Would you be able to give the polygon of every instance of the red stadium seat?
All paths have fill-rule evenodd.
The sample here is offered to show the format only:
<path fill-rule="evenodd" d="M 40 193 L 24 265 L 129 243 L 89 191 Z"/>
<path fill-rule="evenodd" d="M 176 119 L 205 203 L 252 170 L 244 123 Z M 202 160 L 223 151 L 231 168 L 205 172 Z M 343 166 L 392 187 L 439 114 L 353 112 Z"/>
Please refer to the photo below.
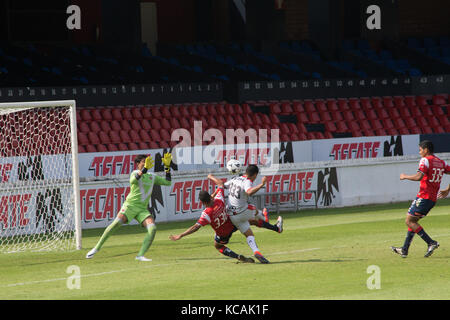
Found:
<path fill-rule="evenodd" d="M 122 110 L 118 107 L 115 108 L 111 110 L 112 114 L 113 120 L 117 120 L 118 121 L 123 119 L 121 111 Z"/>
<path fill-rule="evenodd" d="M 271 104 L 270 105 L 270 112 L 276 114 L 280 114 L 281 112 L 281 108 L 279 104 L 273 103 Z"/>
<path fill-rule="evenodd" d="M 127 144 L 128 148 L 128 150 L 138 150 L 140 149 L 138 145 L 135 143 L 132 142 Z"/>
<path fill-rule="evenodd" d="M 383 126 L 385 129 L 389 129 L 394 128 L 394 124 L 391 119 L 384 119 L 382 120 Z"/>
<path fill-rule="evenodd" d="M 335 121 L 342 121 L 344 119 L 342 113 L 343 112 L 337 111 L 333 111 L 331 112 L 332 120 Z"/>
<path fill-rule="evenodd" d="M 116 146 L 118 147 L 118 151 L 128 151 L 128 147 L 127 144 L 124 143 L 120 143 Z"/>
<path fill-rule="evenodd" d="M 395 128 L 399 129 L 407 127 L 406 126 L 406 125 L 402 118 L 396 118 L 398 119 L 394 119 L 393 121 L 395 125 Z"/>
<path fill-rule="evenodd" d="M 79 144 L 78 147 L 78 153 L 84 153 L 88 152 L 88 150 L 87 152 L 85 146 Z"/>
<path fill-rule="evenodd" d="M 129 133 L 130 138 L 131 142 L 139 143 L 137 142 L 141 141 L 141 137 L 139 136 L 139 132 L 141 129 L 137 130 L 131 130 Z"/>
<path fill-rule="evenodd" d="M 348 110 L 342 112 L 343 114 L 343 116 L 345 121 L 354 121 L 355 119 L 354 115 L 353 115 L 352 111 Z"/>
<path fill-rule="evenodd" d="M 300 102 L 294 102 L 292 106 L 293 112 L 297 113 L 298 112 L 304 112 L 305 110 L 305 109 L 302 103 Z"/>
<path fill-rule="evenodd" d="M 395 119 L 400 118 L 400 114 L 397 109 L 393 108 L 389 108 L 391 109 L 388 109 L 388 113 L 390 117 L 390 118 L 394 120 Z"/>
<path fill-rule="evenodd" d="M 387 135 L 392 135 L 390 136 L 396 135 L 400 134 L 399 133 L 397 129 L 395 128 L 389 128 L 391 129 L 387 129 L 382 135 L 386 135 L 387 132 Z M 379 135 L 378 132 L 377 135 Z"/>
<path fill-rule="evenodd" d="M 415 106 L 410 106 L 412 107 L 409 107 L 410 112 L 413 117 L 421 117 L 422 115 L 421 109 L 419 107 Z"/>
<path fill-rule="evenodd" d="M 153 118 L 154 118 L 154 117 L 151 111 L 151 108 L 147 106 L 143 107 L 142 106 L 141 111 L 143 119 L 149 120 Z"/>
<path fill-rule="evenodd" d="M 363 109 L 370 109 L 372 108 L 372 104 L 371 103 L 370 98 L 366 97 L 361 97 L 360 99 L 360 103 Z"/>
<path fill-rule="evenodd" d="M 119 150 L 116 144 L 109 143 L 111 144 L 107 144 L 107 148 L 109 152 L 114 152 L 119 151 Z"/>
<path fill-rule="evenodd" d="M 320 118 L 319 114 L 318 112 L 314 112 L 309 114 L 309 121 L 312 123 L 319 123 L 321 121 Z"/>
<path fill-rule="evenodd" d="M 394 96 L 394 103 L 395 107 L 399 108 L 406 107 L 406 104 L 404 100 L 404 97 L 400 96 Z"/>
<path fill-rule="evenodd" d="M 80 132 L 78 132 L 78 144 L 84 146 L 89 145 L 90 143 L 90 142 L 86 133 Z"/>
<path fill-rule="evenodd" d="M 111 143 L 116 144 L 120 143 L 121 141 L 121 139 L 118 131 L 110 131 L 108 134 L 110 138 Z"/>
<path fill-rule="evenodd" d="M 392 108 L 395 107 L 394 103 L 393 98 L 389 96 L 386 96 L 382 98 L 383 103 L 384 107 L 388 108 Z"/>
<path fill-rule="evenodd" d="M 80 110 L 80 117 L 78 117 L 78 121 L 91 121 L 93 120 L 90 113 L 90 110 L 86 108 L 87 109 L 84 109 Z"/>
<path fill-rule="evenodd" d="M 440 126 L 439 122 L 435 116 L 431 116 L 426 118 L 429 126 L 433 127 L 431 128 L 438 127 Z"/>
<path fill-rule="evenodd" d="M 372 106 L 375 108 L 384 108 L 382 101 L 383 100 L 379 97 L 373 97 L 371 98 L 372 102 Z"/>
<path fill-rule="evenodd" d="M 129 120 L 133 119 L 133 116 L 131 111 L 131 107 L 125 107 L 121 108 L 122 119 Z"/>
<path fill-rule="evenodd" d="M 130 124 L 129 120 L 122 120 L 120 121 L 120 125 L 122 129 L 123 130 L 128 131 L 132 129 Z"/>
<path fill-rule="evenodd" d="M 358 110 L 354 111 L 354 112 L 356 119 L 361 120 L 365 120 L 366 118 L 366 117 L 365 113 L 361 110 Z"/>
<path fill-rule="evenodd" d="M 90 153 L 94 153 L 99 152 L 96 147 L 95 145 L 87 145 L 85 151 L 86 152 Z M 80 152 L 80 149 L 77 151 Z"/>
<path fill-rule="evenodd" d="M 141 110 L 143 110 L 143 107 L 134 107 L 130 109 L 132 110 L 131 111 L 132 119 L 139 120 L 144 118 L 142 113 Z"/>
<path fill-rule="evenodd" d="M 309 118 L 307 114 L 308 113 L 298 113 L 296 114 L 297 118 L 297 121 L 306 123 L 311 121 L 309 119 Z"/>
<path fill-rule="evenodd" d="M 319 112 L 327 112 L 328 110 L 327 106 L 324 100 L 320 99 L 316 99 L 315 102 L 316 110 Z"/>
<path fill-rule="evenodd" d="M 285 114 L 289 114 L 293 113 L 293 110 L 290 104 L 286 103 L 283 103 L 281 106 L 281 113 Z"/>
<path fill-rule="evenodd" d="M 398 109 L 401 117 L 404 118 L 408 118 L 412 116 L 408 108 L 409 107 L 399 107 Z"/>
<path fill-rule="evenodd" d="M 382 129 L 377 129 L 379 130 L 375 130 L 376 137 L 377 136 L 384 136 L 388 135 L 386 130 Z"/>
<path fill-rule="evenodd" d="M 334 111 L 338 111 L 339 109 L 338 104 L 337 106 L 337 101 L 334 99 L 327 99 L 326 102 L 327 107 L 329 112 Z"/>
<path fill-rule="evenodd" d="M 117 132 L 121 130 L 122 128 L 119 121 L 115 120 L 114 120 L 110 122 L 112 132 L 113 131 L 117 131 Z"/>
<path fill-rule="evenodd" d="M 421 117 L 417 119 L 417 125 L 422 128 L 425 127 L 429 126 L 428 122 L 425 118 Z"/>
<path fill-rule="evenodd" d="M 162 117 L 167 119 L 171 118 L 172 115 L 171 114 L 169 110 L 169 106 L 162 106 L 161 105 L 160 110 Z"/>
<path fill-rule="evenodd" d="M 243 104 L 242 107 L 242 113 L 251 113 L 253 112 L 251 108 L 248 104 Z"/>
<path fill-rule="evenodd" d="M 399 134 L 402 135 L 407 135 L 411 133 L 409 131 L 408 128 L 404 127 L 399 129 Z"/>
<path fill-rule="evenodd" d="M 154 141 L 157 142 L 161 141 L 161 137 L 159 133 L 160 132 L 154 129 L 153 129 L 151 130 L 150 131 L 150 141 Z M 162 128 L 161 130 L 163 130 Z M 144 141 L 146 141 L 145 139 Z"/>
<path fill-rule="evenodd" d="M 130 130 L 138 130 L 142 129 L 140 120 L 134 119 L 130 121 Z M 139 117 L 138 119 L 140 119 Z"/>
<path fill-rule="evenodd" d="M 111 122 L 105 121 L 101 121 L 100 124 L 101 131 L 108 132 L 112 130 L 110 123 Z"/>
<path fill-rule="evenodd" d="M 169 122 L 170 124 L 171 129 L 176 129 L 181 128 L 181 126 L 177 118 L 170 118 Z"/>
<path fill-rule="evenodd" d="M 101 126 L 100 128 L 99 122 L 96 122 L 94 121 L 89 124 L 90 131 L 97 133 L 97 132 L 101 131 Z"/>
<path fill-rule="evenodd" d="M 348 132 L 349 130 L 349 129 L 345 122 L 343 121 L 338 121 L 336 126 L 337 130 L 335 131 L 340 132 Z"/>
<path fill-rule="evenodd" d="M 151 142 L 152 140 L 151 136 L 150 138 L 150 130 L 149 131 L 145 130 L 141 130 L 138 132 L 139 134 L 140 141 L 145 142 Z M 153 130 L 151 130 L 151 131 L 155 131 Z"/>
<path fill-rule="evenodd" d="M 128 133 L 128 131 L 122 130 L 119 133 L 120 141 L 123 143 L 128 143 L 132 142 L 132 141 Z"/>
<path fill-rule="evenodd" d="M 159 119 L 163 118 L 163 117 L 159 108 L 154 106 L 153 106 L 149 108 L 151 109 L 150 110 L 152 117 L 152 118 Z"/>
<path fill-rule="evenodd" d="M 426 97 L 422 96 L 417 96 L 416 99 L 416 105 L 421 106 L 419 107 L 425 106 L 429 105 L 428 104 Z"/>
<path fill-rule="evenodd" d="M 315 106 L 312 100 L 305 100 L 303 106 L 304 104 L 304 108 L 308 113 L 311 112 L 315 112 L 317 111 Z"/>
<path fill-rule="evenodd" d="M 348 101 L 350 108 L 354 111 L 356 111 L 362 109 L 361 104 L 360 106 L 360 102 L 358 98 L 349 98 Z"/>
<path fill-rule="evenodd" d="M 447 102 L 445 97 L 441 95 L 435 95 L 434 97 L 433 95 L 432 101 L 433 105 L 439 105 L 446 104 Z"/>
<path fill-rule="evenodd" d="M 89 122 L 78 122 L 77 124 L 78 130 L 78 132 L 87 133 L 91 131 L 89 126 L 88 123 Z"/>
<path fill-rule="evenodd" d="M 98 134 L 98 138 L 100 139 L 99 143 L 101 144 L 105 144 L 107 145 L 111 143 L 111 140 L 109 136 L 106 132 L 102 131 L 101 130 Z M 112 132 L 111 130 L 110 132 Z"/>
<path fill-rule="evenodd" d="M 97 134 L 93 132 L 89 132 L 88 135 L 87 134 L 90 144 L 95 144 L 93 145 L 101 144 L 102 142 Z"/>
<path fill-rule="evenodd" d="M 383 109 L 375 109 L 375 111 L 374 115 L 370 114 L 370 117 L 368 116 L 369 119 L 373 120 L 377 118 L 380 119 L 384 119 L 389 118 L 389 115 L 385 108 L 381 108 Z M 368 112 L 370 112 L 369 110 Z"/>
<path fill-rule="evenodd" d="M 337 129 L 335 123 L 330 121 L 331 122 L 326 122 L 324 126 L 325 126 L 325 129 L 330 132 L 335 132 Z"/>
<path fill-rule="evenodd" d="M 405 96 L 405 99 L 404 100 L 407 107 L 411 107 L 416 106 L 416 104 L 415 97 L 413 96 Z"/>
<path fill-rule="evenodd" d="M 173 106 L 170 106 L 169 108 L 169 112 L 171 116 L 171 117 L 168 118 L 180 118 L 182 117 L 179 106 L 177 105 Z"/>
<path fill-rule="evenodd" d="M 338 106 L 340 111 L 346 111 L 350 110 L 350 108 L 348 104 L 348 100 L 344 98 L 338 98 L 337 101 Z"/>
<path fill-rule="evenodd" d="M 330 112 L 324 111 L 319 113 L 321 121 L 324 122 L 332 121 L 332 118 Z"/>
<path fill-rule="evenodd" d="M 432 111 L 434 116 L 439 117 L 444 116 L 444 112 L 441 106 L 432 106 Z"/>

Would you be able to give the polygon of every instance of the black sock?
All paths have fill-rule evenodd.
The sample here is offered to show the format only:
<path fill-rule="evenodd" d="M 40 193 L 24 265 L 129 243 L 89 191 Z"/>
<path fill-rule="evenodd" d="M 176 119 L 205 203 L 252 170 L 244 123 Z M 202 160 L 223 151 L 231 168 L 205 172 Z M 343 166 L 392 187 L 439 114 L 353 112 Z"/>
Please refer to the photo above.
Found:
<path fill-rule="evenodd" d="M 229 257 L 234 258 L 238 258 L 238 254 L 237 254 L 227 247 L 226 248 L 225 246 L 218 250 L 221 252 L 221 253 Z"/>
<path fill-rule="evenodd" d="M 424 230 L 422 227 L 419 228 L 420 230 L 416 232 L 428 245 L 432 244 L 434 242 L 430 237 Z"/>
<path fill-rule="evenodd" d="M 262 220 L 259 220 L 258 223 L 258 227 L 260 227 L 264 228 L 278 232 L 279 231 L 278 227 Z"/>
<path fill-rule="evenodd" d="M 408 228 L 407 234 L 405 240 L 403 247 L 403 250 L 407 252 L 408 252 L 409 248 L 415 234 L 412 230 Z"/>

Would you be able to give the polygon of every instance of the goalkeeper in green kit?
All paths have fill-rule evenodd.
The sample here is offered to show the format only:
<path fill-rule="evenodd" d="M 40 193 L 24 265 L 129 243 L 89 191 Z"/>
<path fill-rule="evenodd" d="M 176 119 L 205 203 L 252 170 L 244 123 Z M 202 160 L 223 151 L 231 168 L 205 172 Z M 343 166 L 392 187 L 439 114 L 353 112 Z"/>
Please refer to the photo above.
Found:
<path fill-rule="evenodd" d="M 142 155 L 138 155 L 134 161 L 137 166 L 137 170 L 133 171 L 130 176 L 130 191 L 121 209 L 116 218 L 105 230 L 102 236 L 95 247 L 87 253 L 86 258 L 90 259 L 100 250 L 104 243 L 109 237 L 113 233 L 122 225 L 136 219 L 143 227 L 148 230 L 136 259 L 140 261 L 152 261 L 144 257 L 144 255 L 151 245 L 156 233 L 155 217 L 149 212 L 148 208 L 154 184 L 169 186 L 171 185 L 171 179 L 170 166 L 172 159 L 171 153 L 166 153 L 162 159 L 165 169 L 166 175 L 165 179 L 148 172 L 154 165 L 153 159 L 149 156 Z"/>

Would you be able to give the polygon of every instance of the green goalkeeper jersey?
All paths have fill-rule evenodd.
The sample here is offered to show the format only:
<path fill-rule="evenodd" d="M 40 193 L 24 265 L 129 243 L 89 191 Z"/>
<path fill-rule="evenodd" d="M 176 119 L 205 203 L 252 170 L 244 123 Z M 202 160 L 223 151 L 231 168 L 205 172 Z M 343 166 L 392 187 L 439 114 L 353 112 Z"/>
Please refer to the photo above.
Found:
<path fill-rule="evenodd" d="M 124 204 L 135 209 L 140 210 L 138 209 L 146 210 L 151 197 L 154 185 L 161 185 L 170 186 L 172 182 L 163 178 L 152 173 L 146 173 L 142 175 L 138 180 L 135 175 L 140 171 L 136 170 L 131 173 L 130 178 L 130 192 L 126 198 Z"/>

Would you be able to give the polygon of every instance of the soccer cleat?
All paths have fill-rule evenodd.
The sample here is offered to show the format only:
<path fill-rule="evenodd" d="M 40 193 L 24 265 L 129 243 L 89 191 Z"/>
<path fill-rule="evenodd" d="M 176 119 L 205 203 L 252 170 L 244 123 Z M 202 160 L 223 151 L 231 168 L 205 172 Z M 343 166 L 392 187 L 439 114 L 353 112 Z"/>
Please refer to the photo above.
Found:
<path fill-rule="evenodd" d="M 402 258 L 406 258 L 408 254 L 409 253 L 402 248 L 404 247 L 396 247 L 392 246 L 391 248 L 394 253 L 401 255 Z"/>
<path fill-rule="evenodd" d="M 259 252 L 255 252 L 254 256 L 255 256 L 258 261 L 263 264 L 267 264 L 270 262 Z"/>
<path fill-rule="evenodd" d="M 135 260 L 146 262 L 152 261 L 152 259 L 145 258 L 144 256 L 136 256 Z"/>
<path fill-rule="evenodd" d="M 248 257 L 246 257 L 243 255 L 238 255 L 238 258 L 237 259 L 242 262 L 247 263 L 253 263 L 255 262 L 252 258 Z"/>
<path fill-rule="evenodd" d="M 279 230 L 278 232 L 281 233 L 283 232 L 283 220 L 281 216 L 279 216 L 277 220 L 276 226 L 277 226 Z"/>
<path fill-rule="evenodd" d="M 436 249 L 441 245 L 438 242 L 434 241 L 433 243 L 429 245 L 426 253 L 424 256 L 424 257 L 428 257 L 431 256 L 435 249 Z"/>
<path fill-rule="evenodd" d="M 264 221 L 268 223 L 269 221 L 269 214 L 267 208 L 265 208 L 263 209 Z"/>
<path fill-rule="evenodd" d="M 96 253 L 99 251 L 94 248 L 90 250 L 86 255 L 86 259 L 90 259 L 93 258 L 93 257 L 95 254 Z"/>

